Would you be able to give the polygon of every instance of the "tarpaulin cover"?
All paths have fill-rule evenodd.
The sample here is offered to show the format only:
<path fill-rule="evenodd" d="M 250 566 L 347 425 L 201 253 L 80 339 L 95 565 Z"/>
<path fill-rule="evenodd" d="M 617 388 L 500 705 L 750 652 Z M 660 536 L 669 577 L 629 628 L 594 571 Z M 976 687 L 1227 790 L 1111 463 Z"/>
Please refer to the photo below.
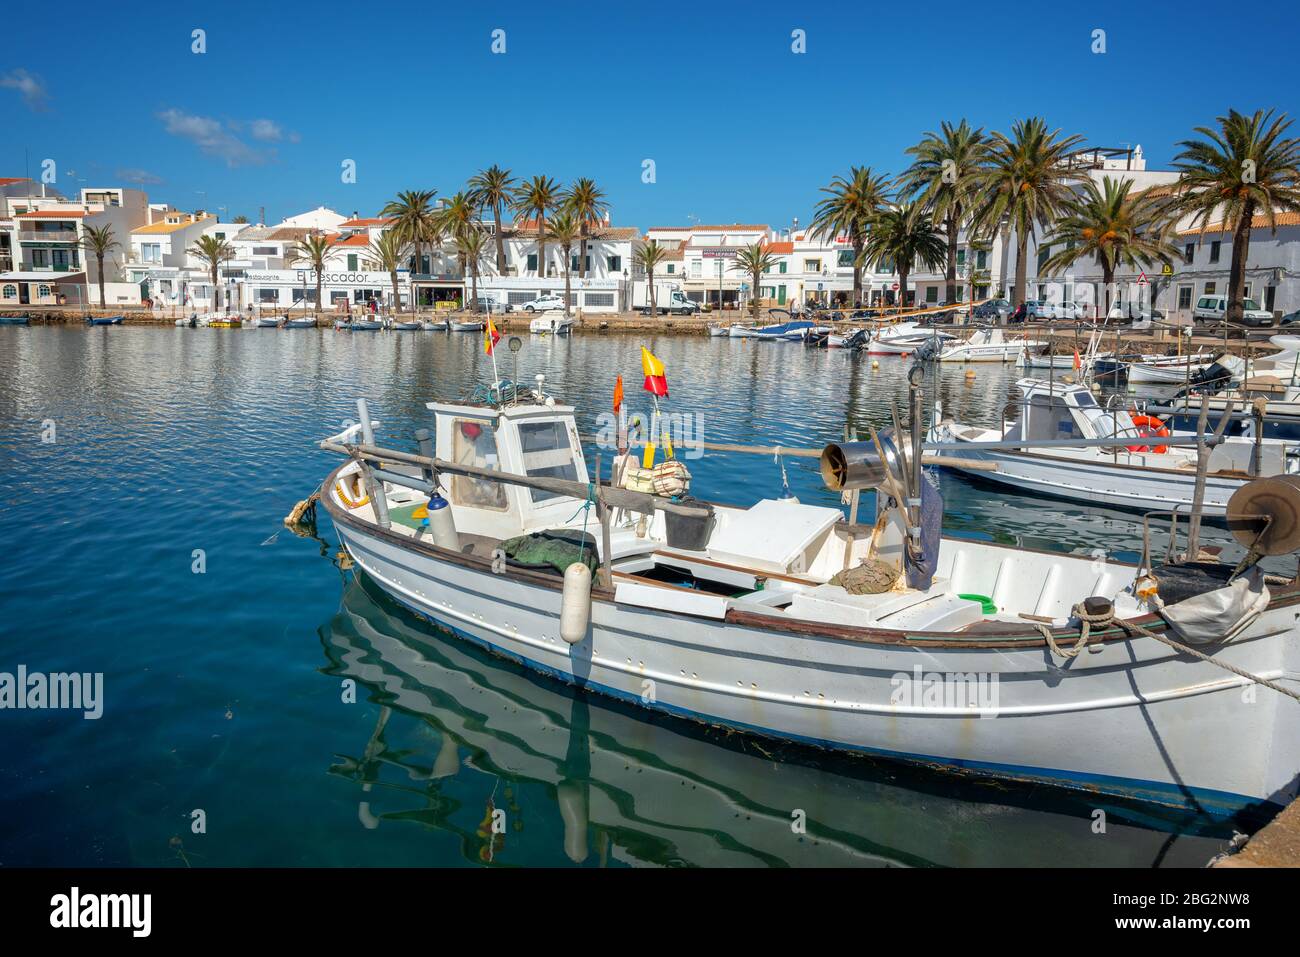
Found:
<path fill-rule="evenodd" d="M 599 563 L 595 538 L 588 532 L 585 537 L 585 549 L 583 533 L 578 531 L 564 532 L 547 531 L 520 536 L 502 542 L 501 546 L 510 564 L 537 569 L 553 568 L 562 575 L 573 562 L 584 562 L 594 574 Z"/>
<path fill-rule="evenodd" d="M 943 510 L 944 506 L 943 497 L 933 476 L 929 472 L 923 473 L 921 485 L 921 501 L 920 534 L 921 556 L 914 561 L 905 548 L 905 569 L 907 585 L 912 589 L 924 590 L 930 588 L 937 565 L 941 543 Z"/>

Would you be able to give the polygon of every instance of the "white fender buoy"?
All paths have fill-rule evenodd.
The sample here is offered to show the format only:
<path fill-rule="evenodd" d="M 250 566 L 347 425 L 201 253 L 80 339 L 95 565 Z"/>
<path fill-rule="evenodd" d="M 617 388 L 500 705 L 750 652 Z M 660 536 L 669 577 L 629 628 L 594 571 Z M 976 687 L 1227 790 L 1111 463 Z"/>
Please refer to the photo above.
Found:
<path fill-rule="evenodd" d="M 431 531 L 434 542 L 437 546 L 460 552 L 460 543 L 449 503 L 436 490 L 428 501 L 426 522 Z"/>
<path fill-rule="evenodd" d="M 590 620 L 590 607 L 591 571 L 585 563 L 575 561 L 566 568 L 564 576 L 560 621 L 560 630 L 563 640 L 572 645 L 581 642 L 586 636 Z"/>
<path fill-rule="evenodd" d="M 875 359 L 872 359 L 871 364 L 871 369 L 879 369 L 879 360 Z"/>

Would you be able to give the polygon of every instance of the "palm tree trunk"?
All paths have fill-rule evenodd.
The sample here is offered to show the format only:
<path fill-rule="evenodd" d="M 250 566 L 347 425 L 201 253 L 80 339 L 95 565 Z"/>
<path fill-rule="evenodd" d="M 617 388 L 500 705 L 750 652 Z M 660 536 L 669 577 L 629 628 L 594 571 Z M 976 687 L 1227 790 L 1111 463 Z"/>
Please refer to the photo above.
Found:
<path fill-rule="evenodd" d="M 899 278 L 899 295 L 897 303 L 897 307 L 901 310 L 905 308 L 908 283 L 908 278 L 910 270 L 908 266 L 899 264 L 897 267 Z"/>
<path fill-rule="evenodd" d="M 97 255 L 98 279 L 98 283 L 101 300 L 101 308 L 106 309 L 105 285 L 104 276 L 104 258 L 102 254 Z"/>
<path fill-rule="evenodd" d="M 757 321 L 759 309 L 759 284 L 761 276 L 760 271 L 756 270 L 751 274 L 751 288 L 752 292 L 751 311 L 754 320 Z"/>
<path fill-rule="evenodd" d="M 1114 283 L 1114 266 L 1104 259 L 1102 261 L 1104 310 L 1099 319 L 1103 320 L 1108 317 L 1112 303 L 1112 290 Z"/>
<path fill-rule="evenodd" d="M 1018 307 L 1026 300 L 1027 264 L 1026 260 L 1028 236 L 1017 229 L 1017 254 L 1012 301 L 1013 307 Z"/>
<path fill-rule="evenodd" d="M 395 313 L 401 314 L 400 291 L 398 283 L 396 268 L 390 270 L 390 278 L 393 288 L 393 309 Z"/>
<path fill-rule="evenodd" d="M 546 278 L 547 271 L 544 221 L 540 213 L 539 216 L 538 239 L 539 258 L 538 263 L 539 277 Z"/>
<path fill-rule="evenodd" d="M 587 225 L 584 223 L 581 228 L 579 267 L 579 279 L 585 279 L 587 251 Z M 569 255 L 566 252 L 566 261 Z"/>
<path fill-rule="evenodd" d="M 565 308 L 564 313 L 567 318 L 570 314 L 570 307 L 571 293 L 569 259 L 570 259 L 570 250 L 566 247 L 564 250 L 565 259 L 566 263 L 565 268 Z"/>
<path fill-rule="evenodd" d="M 218 268 L 214 265 L 211 272 L 211 276 L 213 287 L 213 295 L 214 311 L 219 312 L 221 307 L 220 296 L 220 291 L 218 287 Z"/>
<path fill-rule="evenodd" d="M 853 266 L 853 299 L 855 307 L 860 307 L 862 302 L 862 269 L 861 260 L 863 241 L 860 235 L 855 233 L 853 237 L 853 244 L 854 259 Z"/>
<path fill-rule="evenodd" d="M 657 316 L 657 306 L 655 296 L 654 275 L 652 267 L 647 269 L 647 279 L 649 290 L 651 309 L 651 317 Z"/>
<path fill-rule="evenodd" d="M 1225 318 L 1228 323 L 1242 323 L 1244 315 L 1244 284 L 1251 229 L 1255 205 L 1254 201 L 1248 199 L 1243 205 L 1241 217 L 1234 232 L 1229 285 L 1229 298 Z"/>
<path fill-rule="evenodd" d="M 959 205 L 949 212 L 946 225 L 948 246 L 947 255 L 947 265 L 945 277 L 945 287 L 946 303 L 951 307 L 957 300 L 957 285 L 956 276 L 957 270 L 958 230 L 957 226 L 959 213 Z"/>
<path fill-rule="evenodd" d="M 318 269 L 316 280 L 316 298 L 314 314 L 319 312 L 322 307 L 321 299 L 322 295 L 322 284 L 320 271 Z"/>
<path fill-rule="evenodd" d="M 495 237 L 497 256 L 497 270 L 499 276 L 504 276 L 506 271 L 506 258 L 501 226 L 501 206 L 499 202 L 494 204 L 494 219 Z"/>
<path fill-rule="evenodd" d="M 479 311 L 479 298 L 477 295 L 477 278 L 478 274 L 477 261 L 471 266 L 471 288 L 474 306 L 473 311 L 476 315 Z"/>

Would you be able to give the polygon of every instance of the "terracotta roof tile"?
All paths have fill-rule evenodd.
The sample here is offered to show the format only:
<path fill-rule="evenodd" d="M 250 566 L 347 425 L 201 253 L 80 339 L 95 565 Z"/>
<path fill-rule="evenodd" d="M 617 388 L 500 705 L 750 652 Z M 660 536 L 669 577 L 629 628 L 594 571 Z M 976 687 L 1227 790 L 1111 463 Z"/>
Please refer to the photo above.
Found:
<path fill-rule="evenodd" d="M 775 254 L 792 254 L 794 250 L 794 243 L 791 241 L 773 242 L 767 244 L 765 248 L 768 251 Z"/>
<path fill-rule="evenodd" d="M 339 228 L 365 228 L 391 225 L 394 221 L 393 219 L 379 218 L 357 218 L 347 220 L 339 224 Z"/>
<path fill-rule="evenodd" d="M 1300 211 L 1278 212 L 1274 220 L 1277 227 L 1292 226 L 1300 225 Z M 1251 228 L 1253 230 L 1270 228 L 1267 217 L 1263 215 L 1257 215 L 1252 219 Z M 1230 231 L 1223 222 L 1207 224 L 1204 230 L 1205 233 L 1222 233 Z M 1195 236 L 1202 234 L 1202 229 L 1197 227 L 1178 231 L 1177 236 Z"/>

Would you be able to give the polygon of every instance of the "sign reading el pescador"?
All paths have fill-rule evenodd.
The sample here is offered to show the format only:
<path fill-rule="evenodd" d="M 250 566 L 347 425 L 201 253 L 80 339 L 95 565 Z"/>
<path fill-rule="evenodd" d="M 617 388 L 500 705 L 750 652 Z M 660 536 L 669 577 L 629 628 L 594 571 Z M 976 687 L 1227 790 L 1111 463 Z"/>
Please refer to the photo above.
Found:
<path fill-rule="evenodd" d="M 73 673 L 28 671 L 26 665 L 19 665 L 15 672 L 0 671 L 0 710 L 81 710 L 83 719 L 94 720 L 101 717 L 103 708 L 103 673 Z"/>
<path fill-rule="evenodd" d="M 314 270 L 252 270 L 244 272 L 243 281 L 257 284 L 305 287 L 313 286 L 316 282 L 316 274 Z M 322 272 L 320 279 L 323 286 L 352 286 L 360 288 L 392 287 L 390 274 L 361 271 L 345 271 Z M 406 271 L 399 271 L 399 284 L 404 283 L 407 276 Z"/>

